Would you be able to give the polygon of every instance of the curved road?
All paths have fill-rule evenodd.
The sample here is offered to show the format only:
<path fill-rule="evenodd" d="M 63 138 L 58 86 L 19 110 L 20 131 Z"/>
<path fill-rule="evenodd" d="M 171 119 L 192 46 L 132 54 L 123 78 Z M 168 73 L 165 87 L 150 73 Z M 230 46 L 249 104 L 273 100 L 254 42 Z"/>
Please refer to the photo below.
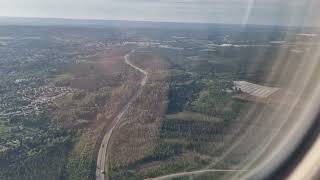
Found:
<path fill-rule="evenodd" d="M 112 122 L 111 127 L 105 134 L 101 143 L 100 148 L 98 153 L 96 169 L 96 180 L 103 180 L 108 179 L 107 174 L 108 167 L 106 167 L 106 162 L 108 162 L 108 156 L 107 152 L 109 141 L 115 128 L 116 128 L 120 121 L 123 116 L 132 104 L 142 92 L 143 87 L 146 83 L 148 78 L 148 73 L 144 70 L 136 66 L 132 63 L 130 62 L 129 58 L 131 54 L 135 52 L 135 50 L 132 50 L 132 51 L 124 56 L 125 62 L 127 64 L 133 68 L 144 74 L 144 78 L 142 80 L 140 84 L 141 84 L 139 90 L 131 97 L 127 103 L 114 119 Z"/>
<path fill-rule="evenodd" d="M 162 180 L 175 178 L 180 177 L 187 176 L 198 175 L 211 172 L 242 172 L 247 170 L 236 170 L 220 169 L 208 169 L 206 170 L 193 171 L 187 172 L 176 173 L 174 174 L 166 175 L 158 177 L 145 179 L 146 180 Z"/>

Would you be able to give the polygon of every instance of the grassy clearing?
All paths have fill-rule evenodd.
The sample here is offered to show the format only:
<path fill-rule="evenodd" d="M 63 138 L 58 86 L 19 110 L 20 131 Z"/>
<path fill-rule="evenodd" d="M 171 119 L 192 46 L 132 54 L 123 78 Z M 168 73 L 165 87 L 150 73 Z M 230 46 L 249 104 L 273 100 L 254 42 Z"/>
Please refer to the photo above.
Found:
<path fill-rule="evenodd" d="M 2 124 L 0 124 L 0 136 L 3 137 L 7 135 L 8 135 L 8 134 L 10 131 L 10 127 L 6 126 Z"/>
<path fill-rule="evenodd" d="M 216 117 L 210 116 L 204 114 L 193 112 L 188 111 L 184 111 L 182 112 L 178 112 L 180 113 L 166 115 L 166 119 L 170 119 L 168 120 L 174 119 L 190 121 L 195 121 L 193 120 L 201 121 L 216 122 L 220 122 L 223 120 L 221 119 Z"/>
<path fill-rule="evenodd" d="M 91 132 L 87 132 L 81 135 L 79 142 L 78 141 L 76 145 L 75 146 L 70 154 L 66 168 L 67 168 L 67 173 L 68 177 L 66 177 L 70 180 L 82 180 L 93 179 L 95 174 L 94 175 L 95 170 L 96 158 L 94 152 L 95 152 L 95 148 L 98 137 L 98 133 Z M 102 130 L 96 130 L 100 132 Z"/>

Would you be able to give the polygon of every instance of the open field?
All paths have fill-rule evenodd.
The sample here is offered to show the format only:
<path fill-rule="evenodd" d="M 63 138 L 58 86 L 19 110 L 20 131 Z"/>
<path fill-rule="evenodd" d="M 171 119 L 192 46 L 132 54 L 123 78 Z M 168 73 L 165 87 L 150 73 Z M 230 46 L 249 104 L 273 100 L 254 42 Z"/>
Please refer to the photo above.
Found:
<path fill-rule="evenodd" d="M 121 74 L 125 81 L 123 82 L 112 90 L 101 111 L 96 117 L 96 120 L 85 129 L 71 154 L 68 166 L 69 170 L 69 179 L 89 179 L 94 178 L 95 174 L 94 175 L 96 164 L 96 159 L 102 138 L 112 123 L 113 119 L 129 100 L 138 87 L 137 83 L 138 83 L 141 76 L 140 74 L 134 71 L 127 65 L 125 65 L 124 58 L 124 54 L 116 54 L 121 56 L 120 57 L 106 58 L 106 62 L 108 63 L 108 66 L 99 66 L 102 73 L 103 71 L 103 67 L 105 67 L 114 71 L 115 72 L 111 74 Z M 99 59 L 98 63 L 103 63 L 105 62 Z M 116 68 L 120 65 L 125 68 Z M 117 62 L 112 63 L 112 59 Z M 112 65 L 115 65 L 113 69 Z M 118 70 L 117 72 L 114 70 Z M 109 76 L 111 75 L 107 73 Z"/>
<path fill-rule="evenodd" d="M 123 117 L 118 128 L 111 139 L 110 149 L 111 153 L 109 154 L 110 162 L 109 168 L 111 171 L 109 175 L 110 179 L 115 179 L 118 175 L 113 173 L 114 169 L 130 164 L 145 157 L 154 150 L 159 138 L 159 132 L 158 130 L 161 124 L 162 118 L 165 111 L 165 100 L 167 91 L 166 78 L 167 77 L 166 72 L 165 65 L 162 65 L 162 60 L 150 55 L 148 63 L 140 62 L 140 54 L 134 55 L 137 57 L 133 57 L 132 62 L 137 64 L 148 72 L 148 80 L 139 97 L 132 103 L 127 112 Z"/>

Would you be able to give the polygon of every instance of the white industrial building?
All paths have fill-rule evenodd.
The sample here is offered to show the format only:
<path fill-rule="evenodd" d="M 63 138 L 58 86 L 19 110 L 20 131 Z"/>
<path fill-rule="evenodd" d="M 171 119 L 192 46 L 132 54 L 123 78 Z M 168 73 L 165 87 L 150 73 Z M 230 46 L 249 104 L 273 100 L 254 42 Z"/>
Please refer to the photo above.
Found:
<path fill-rule="evenodd" d="M 278 91 L 280 88 L 264 86 L 252 83 L 251 83 L 244 81 L 234 81 L 234 90 L 239 91 L 240 91 L 249 95 L 260 98 L 267 98 L 271 95 Z"/>

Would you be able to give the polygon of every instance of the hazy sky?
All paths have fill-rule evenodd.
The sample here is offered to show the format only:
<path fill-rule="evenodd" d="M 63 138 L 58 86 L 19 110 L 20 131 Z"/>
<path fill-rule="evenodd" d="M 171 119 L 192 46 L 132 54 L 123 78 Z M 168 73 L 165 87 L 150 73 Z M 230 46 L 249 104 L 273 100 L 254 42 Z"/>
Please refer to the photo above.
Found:
<path fill-rule="evenodd" d="M 0 0 L 0 16 L 37 17 L 73 18 L 78 19 L 94 19 L 123 20 L 167 21 L 188 22 L 202 22 L 225 23 L 239 24 L 243 23 L 258 24 L 302 25 L 315 25 L 319 26 L 320 9 L 320 0 Z"/>

